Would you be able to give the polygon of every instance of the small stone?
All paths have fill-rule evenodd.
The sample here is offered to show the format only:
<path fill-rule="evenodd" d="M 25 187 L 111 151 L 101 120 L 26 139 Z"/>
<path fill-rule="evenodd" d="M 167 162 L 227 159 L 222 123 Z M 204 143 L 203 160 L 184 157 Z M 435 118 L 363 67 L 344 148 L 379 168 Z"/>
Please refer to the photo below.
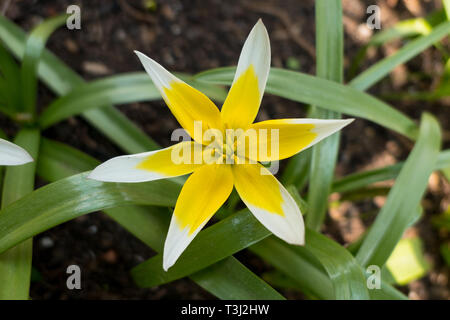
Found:
<path fill-rule="evenodd" d="M 117 254 L 113 249 L 109 250 L 105 253 L 102 256 L 103 260 L 111 264 L 113 264 L 117 262 Z"/>
<path fill-rule="evenodd" d="M 69 38 L 68 38 L 64 40 L 64 45 L 69 52 L 74 54 L 79 52 L 79 47 L 76 42 Z"/>
<path fill-rule="evenodd" d="M 88 61 L 84 61 L 82 65 L 83 70 L 88 73 L 90 74 L 97 75 L 106 75 L 111 73 L 111 70 L 105 65 L 101 63 L 97 62 Z"/>
<path fill-rule="evenodd" d="M 88 227 L 88 233 L 92 234 L 96 234 L 98 230 L 98 227 L 95 225 L 90 225 L 92 226 Z"/>
<path fill-rule="evenodd" d="M 40 239 L 40 246 L 45 249 L 46 249 L 50 248 L 54 246 L 54 241 L 49 237 L 44 237 Z"/>

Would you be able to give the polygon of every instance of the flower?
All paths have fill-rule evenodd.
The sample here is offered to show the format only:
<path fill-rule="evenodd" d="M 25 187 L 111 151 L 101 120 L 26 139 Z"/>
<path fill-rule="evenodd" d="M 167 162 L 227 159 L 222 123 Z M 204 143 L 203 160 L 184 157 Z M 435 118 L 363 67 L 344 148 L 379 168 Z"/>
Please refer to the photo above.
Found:
<path fill-rule="evenodd" d="M 10 142 L 0 138 L 0 165 L 4 165 L 8 166 L 19 165 L 25 164 L 33 161 L 33 159 L 26 150 Z"/>
<path fill-rule="evenodd" d="M 92 179 L 110 182 L 142 182 L 179 176 L 192 173 L 186 181 L 177 200 L 164 246 L 163 267 L 166 270 L 172 266 L 196 235 L 228 198 L 234 187 L 244 203 L 259 221 L 274 234 L 289 243 L 299 245 L 304 244 L 304 224 L 301 212 L 293 198 L 278 180 L 260 162 L 275 161 L 287 158 L 309 147 L 347 125 L 351 120 L 289 119 L 270 120 L 254 123 L 265 88 L 270 68 L 270 45 L 267 30 L 260 19 L 253 28 L 244 44 L 239 60 L 234 80 L 227 97 L 220 111 L 211 100 L 170 73 L 156 62 L 140 52 L 136 52 L 141 62 L 173 114 L 194 141 L 184 141 L 165 149 L 132 155 L 120 156 L 109 160 L 94 169 L 88 177 Z M 246 135 L 241 132 L 235 135 L 237 139 L 230 139 L 227 133 L 240 130 L 254 130 L 256 134 L 244 148 L 240 148 Z M 209 138 L 212 143 L 206 147 L 204 138 L 212 129 L 215 133 L 208 136 L 226 133 L 227 139 L 224 144 Z M 269 154 L 261 152 L 250 152 L 255 145 L 259 149 L 272 150 Z M 175 154 L 180 154 L 189 161 L 174 161 Z M 199 151 L 203 157 L 195 161 Z M 267 131 L 276 133 L 267 137 Z"/>

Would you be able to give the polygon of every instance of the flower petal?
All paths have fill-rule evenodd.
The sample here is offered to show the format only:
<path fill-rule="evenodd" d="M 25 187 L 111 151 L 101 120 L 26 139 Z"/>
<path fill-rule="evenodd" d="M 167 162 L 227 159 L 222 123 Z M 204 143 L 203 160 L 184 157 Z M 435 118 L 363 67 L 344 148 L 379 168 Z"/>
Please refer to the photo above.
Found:
<path fill-rule="evenodd" d="M 167 271 L 176 261 L 184 250 L 203 227 L 228 198 L 233 188 L 233 176 L 229 165 L 221 165 L 213 164 L 203 166 L 195 171 L 188 179 L 182 189 L 178 198 L 174 211 L 165 243 L 163 257 L 163 268 Z"/>
<path fill-rule="evenodd" d="M 20 147 L 4 139 L 0 139 L 0 165 L 20 165 L 34 161 L 27 151 Z"/>
<path fill-rule="evenodd" d="M 184 175 L 190 173 L 196 168 L 202 165 L 201 156 L 199 161 L 194 161 L 195 148 L 199 149 L 201 155 L 202 145 L 196 143 L 191 141 L 185 141 L 164 149 L 136 154 L 116 157 L 105 162 L 94 169 L 87 178 L 101 181 L 112 182 L 142 182 L 174 177 Z"/>
<path fill-rule="evenodd" d="M 173 75 L 152 59 L 140 52 L 135 51 L 145 69 L 150 76 L 153 82 L 160 92 L 163 98 L 173 114 L 183 128 L 196 140 L 200 142 L 198 138 L 194 136 L 194 121 L 202 121 L 202 134 L 206 129 L 211 128 L 222 130 L 223 126 L 219 110 L 215 104 L 205 95 L 187 84 Z"/>
<path fill-rule="evenodd" d="M 270 68 L 270 43 L 266 28 L 260 19 L 253 28 L 244 44 L 239 60 L 234 80 L 228 95 L 224 103 L 221 111 L 223 122 L 230 128 L 245 128 L 254 121 L 257 115 L 266 84 Z"/>
<path fill-rule="evenodd" d="M 334 120 L 314 119 L 279 119 L 264 121 L 252 124 L 248 129 L 255 129 L 258 140 L 254 139 L 253 143 L 258 143 L 257 152 L 257 161 L 272 161 L 284 159 L 290 157 L 299 152 L 315 144 L 344 127 L 353 121 L 353 119 Z M 278 134 L 273 136 L 274 142 L 272 138 L 272 129 L 278 129 Z M 276 152 L 276 144 L 278 144 L 278 152 Z M 265 128 L 266 131 L 260 130 Z M 253 144 L 250 141 L 249 145 Z"/>
<path fill-rule="evenodd" d="M 288 192 L 269 171 L 260 164 L 241 164 L 233 166 L 233 172 L 236 189 L 244 203 L 259 221 L 270 231 L 275 235 L 287 242 L 291 244 L 303 245 L 305 232 L 303 218 L 297 204 Z"/>

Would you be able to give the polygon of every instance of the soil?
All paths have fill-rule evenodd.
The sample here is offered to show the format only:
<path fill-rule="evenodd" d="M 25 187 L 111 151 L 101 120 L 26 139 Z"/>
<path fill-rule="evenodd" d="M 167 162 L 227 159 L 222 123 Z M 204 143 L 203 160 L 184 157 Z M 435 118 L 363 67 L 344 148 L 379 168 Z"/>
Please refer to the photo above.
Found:
<path fill-rule="evenodd" d="M 72 3 L 81 6 L 81 30 L 60 29 L 49 39 L 48 48 L 87 80 L 116 74 L 143 70 L 133 50 L 142 51 L 159 62 L 171 71 L 194 73 L 212 68 L 236 64 L 243 42 L 254 23 L 262 17 L 270 35 L 272 51 L 272 66 L 290 68 L 309 74 L 315 74 L 315 58 L 314 1 L 279 0 L 275 1 L 164 0 L 148 1 L 156 4 L 156 8 L 144 10 L 143 1 L 60 0 L 46 1 L 4 1 L 0 8 L 5 15 L 27 31 L 44 19 L 62 12 Z M 63 224 L 34 237 L 32 299 L 210 299 L 214 297 L 189 280 L 185 279 L 151 289 L 139 289 L 129 276 L 129 270 L 155 253 L 103 213 L 93 213 Z M 406 158 L 412 147 L 412 143 L 399 135 L 367 121 L 359 119 L 342 132 L 339 161 L 336 170 L 338 176 L 395 163 Z M 449 299 L 449 271 L 439 253 L 439 245 L 449 237 L 435 229 L 430 221 L 433 216 L 444 211 L 449 204 L 450 186 L 442 176 L 434 173 L 423 204 L 425 208 L 424 218 L 411 230 L 421 236 L 424 241 L 427 259 L 433 264 L 431 272 L 425 277 L 401 289 L 412 299 Z M 430 90 L 436 86 L 443 69 L 442 54 L 436 48 L 430 48 L 403 66 L 398 67 L 386 78 L 370 89 L 369 93 L 376 95 L 401 91 Z M 344 245 L 357 239 L 374 217 L 370 212 L 378 210 L 386 197 L 378 196 L 374 200 L 344 201 L 340 207 L 331 211 L 322 231 Z M 79 117 L 73 117 L 45 131 L 45 136 L 71 145 L 103 161 L 124 153 Z M 179 125 L 162 102 L 144 102 L 117 107 L 162 146 L 170 145 L 170 133 Z M 373 1 L 344 0 L 345 54 L 345 69 L 348 81 L 349 69 L 357 51 L 368 41 L 371 31 L 364 27 L 367 18 L 366 9 Z M 441 7 L 441 1 L 433 0 L 423 1 L 379 0 L 383 29 L 400 20 L 428 14 Z M 444 148 L 450 148 L 450 118 L 448 114 L 448 100 L 423 102 L 390 100 L 390 104 L 418 121 L 422 112 L 428 111 L 438 117 L 444 132 Z M 304 117 L 306 106 L 266 94 L 257 119 Z M 370 49 L 360 71 L 399 48 L 404 43 L 397 41 L 377 49 Z M 68 290 L 66 286 L 66 267 L 72 264 L 80 265 L 82 272 L 82 290 Z M 258 274 L 270 270 L 270 266 L 249 253 L 241 252 L 236 256 Z M 43 109 L 55 96 L 42 84 L 39 89 L 39 106 Z M 13 134 L 17 128 L 4 118 L 0 118 L 0 125 L 9 134 Z M 279 288 L 280 292 L 290 299 L 304 298 L 301 293 Z"/>

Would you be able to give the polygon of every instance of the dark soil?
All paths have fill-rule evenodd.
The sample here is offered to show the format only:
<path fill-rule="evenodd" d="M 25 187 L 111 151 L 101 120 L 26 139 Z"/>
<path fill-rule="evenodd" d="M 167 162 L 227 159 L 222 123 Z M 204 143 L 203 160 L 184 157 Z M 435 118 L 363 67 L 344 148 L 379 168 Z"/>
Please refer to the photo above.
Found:
<path fill-rule="evenodd" d="M 315 74 L 314 43 L 314 1 L 281 0 L 275 1 L 204 1 L 158 0 L 156 10 L 143 10 L 142 1 L 71 0 L 35 1 L 27 0 L 10 2 L 5 0 L 5 15 L 27 31 L 44 19 L 65 11 L 69 4 L 80 4 L 82 14 L 82 29 L 75 32 L 62 27 L 49 39 L 48 48 L 87 80 L 120 73 L 143 70 L 133 50 L 142 51 L 172 71 L 194 73 L 212 68 L 236 64 L 243 42 L 254 23 L 262 17 L 270 35 L 272 51 L 272 65 L 278 67 L 290 67 L 309 74 Z M 102 213 L 93 213 L 79 218 L 54 228 L 35 237 L 33 263 L 36 273 L 31 289 L 32 299 L 206 299 L 214 298 L 187 278 L 153 289 L 138 289 L 129 276 L 130 269 L 155 253 Z M 336 173 L 340 176 L 365 169 L 379 167 L 404 160 L 412 148 L 412 143 L 404 138 L 370 122 L 358 119 L 342 133 L 340 155 Z M 414 230 L 423 237 L 428 258 L 433 264 L 433 269 L 427 277 L 401 289 L 413 299 L 449 299 L 448 277 L 449 272 L 439 254 L 439 244 L 449 236 L 438 232 L 430 223 L 431 217 L 443 211 L 449 203 L 450 187 L 443 177 L 436 175 L 436 189 L 431 186 L 424 202 L 426 215 Z M 441 52 L 432 47 L 396 71 L 368 91 L 375 95 L 390 92 L 414 90 L 432 90 L 443 69 Z M 45 136 L 72 145 L 103 161 L 124 153 L 81 118 L 77 117 L 60 123 L 44 132 Z M 344 244 L 354 241 L 373 218 L 368 212 L 377 210 L 383 199 L 382 195 L 374 200 L 364 200 L 351 203 L 347 202 L 327 219 L 323 232 Z M 179 125 L 162 102 L 145 102 L 117 107 L 162 146 L 170 145 L 170 133 Z M 364 9 L 374 1 L 344 0 L 345 52 L 345 65 L 347 73 L 358 49 L 367 42 L 368 37 L 362 27 L 367 17 Z M 418 1 L 384 0 L 377 2 L 382 10 L 382 28 L 387 27 L 400 20 L 417 16 L 424 16 L 440 7 L 440 0 Z M 450 147 L 448 102 L 391 101 L 392 105 L 419 121 L 422 111 L 429 111 L 438 117 L 444 131 L 444 148 Z M 306 106 L 266 94 L 257 119 L 303 117 Z M 72 264 L 80 265 L 82 272 L 82 290 L 68 290 L 66 286 L 66 267 Z M 401 46 L 402 42 L 396 42 L 376 50 L 370 50 L 361 70 L 372 64 Z M 258 274 L 271 269 L 256 256 L 244 252 L 236 256 Z M 42 85 L 39 92 L 41 108 L 55 97 Z M 10 135 L 17 129 L 0 117 L 0 124 Z M 290 299 L 303 298 L 300 293 L 279 289 Z"/>

